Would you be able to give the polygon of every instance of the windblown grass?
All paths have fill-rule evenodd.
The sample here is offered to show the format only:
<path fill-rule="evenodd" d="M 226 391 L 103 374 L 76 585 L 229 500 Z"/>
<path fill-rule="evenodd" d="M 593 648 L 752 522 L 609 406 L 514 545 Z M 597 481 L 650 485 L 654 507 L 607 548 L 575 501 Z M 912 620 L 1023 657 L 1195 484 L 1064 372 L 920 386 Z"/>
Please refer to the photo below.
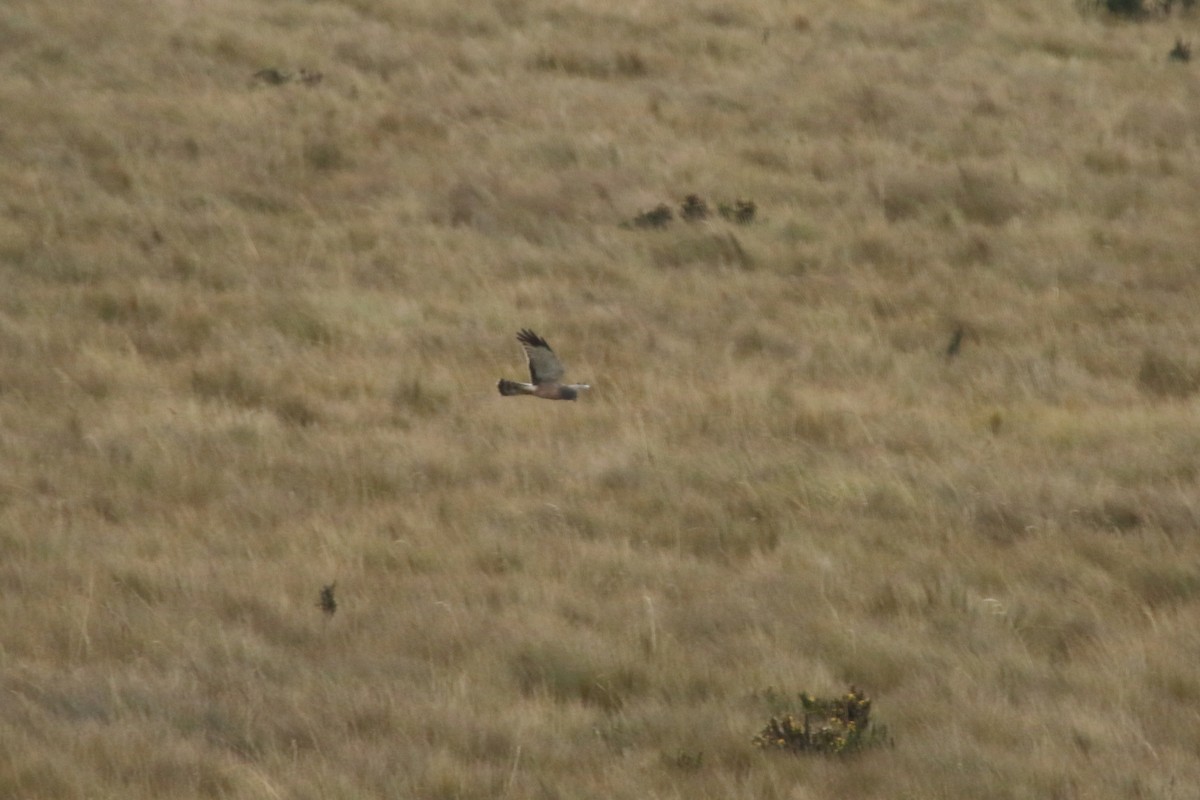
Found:
<path fill-rule="evenodd" d="M 0 635 L 0 796 L 19 798 L 976 797 L 1184 798 L 1199 782 L 1200 540 L 1196 221 L 1200 216 L 1200 99 L 1190 64 L 1166 59 L 1173 41 L 1195 39 L 1196 18 L 1182 13 L 1131 24 L 1072 3 L 818 2 L 796 10 L 749 0 L 727 4 L 268 2 L 62 4 L 31 0 L 0 9 L 0 277 L 0 586 L 8 619 Z M 895 744 L 839 760 L 758 751 L 751 741 L 772 713 L 764 692 L 834 694 L 862 686 Z M 514 332 L 524 326 L 544 334 L 593 392 L 576 404 L 500 399 L 494 381 L 522 370 Z M 753 220 L 675 218 L 660 230 L 621 224 L 694 193 L 711 207 L 753 201 Z M 320 607 L 322 588 L 336 583 L 336 608 Z"/>

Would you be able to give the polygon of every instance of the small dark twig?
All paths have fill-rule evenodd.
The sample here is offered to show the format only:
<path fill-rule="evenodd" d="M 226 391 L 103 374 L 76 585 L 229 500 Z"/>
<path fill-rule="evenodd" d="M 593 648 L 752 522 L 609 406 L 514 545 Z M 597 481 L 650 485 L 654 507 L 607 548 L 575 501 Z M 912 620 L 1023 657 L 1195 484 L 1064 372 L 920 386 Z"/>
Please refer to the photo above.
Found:
<path fill-rule="evenodd" d="M 952 359 L 959 354 L 966 330 L 960 325 L 956 327 L 945 353 L 947 359 Z"/>

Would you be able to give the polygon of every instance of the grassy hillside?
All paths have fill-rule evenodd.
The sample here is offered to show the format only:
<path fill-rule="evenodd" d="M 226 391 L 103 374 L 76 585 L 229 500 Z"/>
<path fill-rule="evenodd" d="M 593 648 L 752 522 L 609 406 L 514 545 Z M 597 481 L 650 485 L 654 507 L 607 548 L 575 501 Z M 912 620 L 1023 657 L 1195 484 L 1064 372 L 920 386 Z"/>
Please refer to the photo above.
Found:
<path fill-rule="evenodd" d="M 353 0 L 65 3 L 25 0 L 0 7 L 0 499 L 0 796 L 18 798 L 946 798 L 1189 798 L 1200 783 L 1200 324 L 1200 81 L 1196 65 L 1166 59 L 1177 37 L 1200 40 L 1196 16 L 1117 22 L 1067 1 L 658 2 Z M 758 751 L 752 743 L 785 694 L 839 695 L 852 683 L 867 692 L 895 744 L 842 759 Z M 521 377 L 520 327 L 541 332 L 592 392 L 576 404 L 497 396 L 496 379 Z M 636 215 L 692 194 L 717 205 L 753 201 L 755 217 L 630 226 Z M 317 608 L 320 588 L 336 581 L 336 614 Z"/>

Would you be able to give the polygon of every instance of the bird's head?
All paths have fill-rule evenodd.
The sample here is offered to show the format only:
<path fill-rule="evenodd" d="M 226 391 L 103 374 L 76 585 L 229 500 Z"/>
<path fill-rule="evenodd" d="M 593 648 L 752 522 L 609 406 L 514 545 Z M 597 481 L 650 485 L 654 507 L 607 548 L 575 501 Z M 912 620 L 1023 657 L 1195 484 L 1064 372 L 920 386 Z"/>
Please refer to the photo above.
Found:
<path fill-rule="evenodd" d="M 586 384 L 573 384 L 566 385 L 561 388 L 563 399 L 570 400 L 576 400 L 581 392 L 590 390 L 590 385 Z"/>

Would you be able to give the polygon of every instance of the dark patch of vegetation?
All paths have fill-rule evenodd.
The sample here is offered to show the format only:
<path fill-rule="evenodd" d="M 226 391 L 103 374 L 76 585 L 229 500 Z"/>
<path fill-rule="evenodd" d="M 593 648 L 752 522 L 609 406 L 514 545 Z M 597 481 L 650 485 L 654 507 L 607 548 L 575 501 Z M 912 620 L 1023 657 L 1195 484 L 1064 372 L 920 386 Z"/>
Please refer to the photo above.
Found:
<path fill-rule="evenodd" d="M 1144 521 L 1144 515 L 1135 505 L 1117 500 L 1105 500 L 1099 507 L 1084 512 L 1081 517 L 1098 529 L 1120 532 L 1126 532 L 1137 529 Z"/>
<path fill-rule="evenodd" d="M 303 156 L 305 161 L 308 166 L 320 172 L 331 172 L 347 168 L 350 164 L 350 159 L 339 143 L 331 139 L 320 139 L 309 143 L 304 147 Z"/>
<path fill-rule="evenodd" d="M 336 582 L 323 586 L 319 594 L 319 599 L 317 605 L 325 614 L 331 616 L 337 611 L 338 605 L 335 596 L 335 592 Z"/>
<path fill-rule="evenodd" d="M 954 331 L 945 352 L 947 359 L 952 359 L 959 354 L 966 330 L 959 324 Z"/>
<path fill-rule="evenodd" d="M 1103 5 L 1108 12 L 1115 15 L 1126 16 L 1132 17 L 1145 15 L 1148 11 L 1143 0 L 1104 0 Z"/>
<path fill-rule="evenodd" d="M 654 208 L 637 214 L 631 221 L 625 224 L 626 227 L 645 229 L 659 229 L 664 228 L 673 220 L 673 211 L 665 204 L 660 204 Z"/>
<path fill-rule="evenodd" d="M 718 209 L 721 217 L 738 224 L 748 224 L 754 220 L 757 210 L 757 204 L 752 200 L 745 200 L 739 198 L 731 204 L 721 203 Z"/>
<path fill-rule="evenodd" d="M 615 58 L 614 62 L 616 74 L 625 77 L 641 77 L 647 75 L 650 71 L 648 65 L 639 53 L 635 52 L 619 53 Z"/>
<path fill-rule="evenodd" d="M 1168 55 L 1169 60 L 1181 62 L 1185 63 L 1190 61 L 1191 55 L 1191 49 L 1190 42 L 1185 43 L 1181 38 L 1177 38 L 1176 43 Z"/>
<path fill-rule="evenodd" d="M 676 217 L 668 204 L 662 203 L 652 209 L 641 212 L 627 222 L 622 223 L 622 227 L 644 229 L 663 229 Z M 730 222 L 743 225 L 753 222 L 757 211 L 757 204 L 753 201 L 739 198 L 730 203 L 722 202 L 718 204 L 718 213 L 720 217 Z M 679 218 L 688 222 L 701 222 L 710 218 L 711 212 L 708 203 L 697 194 L 688 194 L 679 206 Z"/>
<path fill-rule="evenodd" d="M 1148 350 L 1143 355 L 1137 378 L 1139 388 L 1145 392 L 1162 397 L 1185 398 L 1200 390 L 1200 365 L 1189 359 L 1176 357 L 1154 350 Z"/>
<path fill-rule="evenodd" d="M 609 58 L 576 53 L 542 51 L 529 62 L 529 68 L 535 71 L 560 73 L 573 77 L 580 77 L 600 80 L 614 77 L 633 78 L 643 77 L 650 73 L 649 66 L 640 53 L 634 51 L 618 53 Z"/>
<path fill-rule="evenodd" d="M 1117 17 L 1129 19 L 1144 19 L 1154 15 L 1170 15 L 1177 7 L 1187 12 L 1196 6 L 1198 0 L 1085 0 L 1082 4 L 1085 8 L 1100 10 Z"/>
<path fill-rule="evenodd" d="M 278 398 L 270 404 L 271 409 L 280 420 L 285 423 L 302 427 L 307 427 L 318 423 L 321 418 L 320 414 L 304 397 L 293 394 Z"/>
<path fill-rule="evenodd" d="M 323 73 L 302 67 L 296 72 L 272 67 L 258 70 L 253 76 L 254 81 L 265 85 L 278 86 L 293 82 L 297 82 L 307 86 L 314 86 L 320 83 L 324 77 Z"/>
<path fill-rule="evenodd" d="M 270 85 L 282 85 L 290 80 L 290 75 L 285 71 L 275 68 L 265 68 L 254 73 L 253 78 L 259 82 Z"/>
<path fill-rule="evenodd" d="M 845 695 L 822 700 L 804 692 L 798 695 L 800 709 L 780 713 L 771 717 L 766 726 L 752 739 L 755 746 L 767 750 L 782 750 L 793 753 L 813 753 L 825 755 L 847 755 L 868 748 L 892 743 L 885 726 L 873 726 L 870 717 L 872 701 L 863 691 L 851 686 Z M 789 705 L 775 690 L 768 690 L 766 700 L 776 709 L 785 708 Z"/>
<path fill-rule="evenodd" d="M 664 755 L 663 761 L 666 765 L 682 771 L 689 772 L 697 771 L 703 767 L 703 751 L 692 752 L 688 751 L 680 751 L 672 755 Z"/>
<path fill-rule="evenodd" d="M 689 194 L 685 199 L 680 208 L 680 212 L 681 218 L 687 221 L 696 221 L 706 219 L 709 215 L 709 209 L 707 204 L 702 198 L 695 194 Z"/>
<path fill-rule="evenodd" d="M 997 172 L 959 167 L 959 186 L 955 194 L 955 201 L 965 217 L 970 221 L 992 226 L 1002 225 L 1020 214 L 1025 209 L 1025 201 L 1017 181 Z"/>

